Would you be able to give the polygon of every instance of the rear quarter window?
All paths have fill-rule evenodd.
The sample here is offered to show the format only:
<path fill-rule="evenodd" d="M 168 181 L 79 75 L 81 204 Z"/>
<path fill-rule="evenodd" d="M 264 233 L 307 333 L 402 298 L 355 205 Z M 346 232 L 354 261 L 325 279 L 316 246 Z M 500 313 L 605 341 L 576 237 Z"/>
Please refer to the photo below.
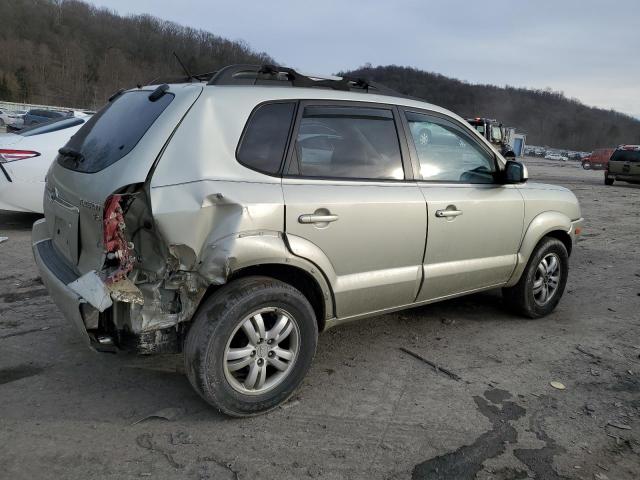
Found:
<path fill-rule="evenodd" d="M 249 168 L 268 174 L 275 174 L 279 172 L 283 159 L 295 109 L 295 102 L 288 102 L 284 103 L 272 103 L 259 106 L 251 115 L 241 139 L 237 152 L 237 160 Z"/>
<path fill-rule="evenodd" d="M 130 153 L 161 114 L 173 100 L 174 95 L 169 93 L 163 95 L 155 101 L 149 100 L 150 91 L 141 90 L 124 93 L 108 104 L 91 118 L 70 140 L 65 147 L 67 151 L 75 154 L 59 155 L 58 163 L 65 168 L 84 173 L 94 173 L 102 170 L 115 163 Z"/>

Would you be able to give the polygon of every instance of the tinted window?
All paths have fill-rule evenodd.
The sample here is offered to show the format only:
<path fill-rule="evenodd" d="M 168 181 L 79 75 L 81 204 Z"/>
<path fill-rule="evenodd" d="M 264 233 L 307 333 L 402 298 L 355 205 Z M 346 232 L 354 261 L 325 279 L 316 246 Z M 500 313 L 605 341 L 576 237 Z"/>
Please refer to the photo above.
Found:
<path fill-rule="evenodd" d="M 16 132 L 18 134 L 22 136 L 33 136 L 57 131 L 80 125 L 84 123 L 86 119 L 80 118 L 61 118 L 43 123 L 39 123 L 33 126 L 22 129 Z"/>
<path fill-rule="evenodd" d="M 154 102 L 149 99 L 150 91 L 132 91 L 123 94 L 107 105 L 83 125 L 77 133 L 72 137 L 65 147 L 69 150 L 78 153 L 73 155 L 59 155 L 58 160 L 59 164 L 66 168 L 81 172 L 92 173 L 99 171 L 113 164 L 129 153 L 137 144 L 151 126 L 174 98 L 173 94 L 165 94 Z"/>
<path fill-rule="evenodd" d="M 438 120 L 428 116 L 414 113 L 407 113 L 407 118 L 419 159 L 421 175 L 423 180 L 471 183 L 493 183 L 494 179 L 495 165 L 493 156 L 479 145 L 468 135 L 448 122 Z"/>
<path fill-rule="evenodd" d="M 238 149 L 237 158 L 239 162 L 253 169 L 270 174 L 276 173 L 280 170 L 293 117 L 295 107 L 295 103 L 275 103 L 260 106 L 252 115 L 248 123 L 240 145 Z"/>
<path fill-rule="evenodd" d="M 611 157 L 610 161 L 633 162 L 640 162 L 640 150 L 616 150 Z"/>
<path fill-rule="evenodd" d="M 403 179 L 404 175 L 397 132 L 391 111 L 382 109 L 343 107 L 305 107 L 296 142 L 299 174 L 303 176 L 366 179 Z"/>

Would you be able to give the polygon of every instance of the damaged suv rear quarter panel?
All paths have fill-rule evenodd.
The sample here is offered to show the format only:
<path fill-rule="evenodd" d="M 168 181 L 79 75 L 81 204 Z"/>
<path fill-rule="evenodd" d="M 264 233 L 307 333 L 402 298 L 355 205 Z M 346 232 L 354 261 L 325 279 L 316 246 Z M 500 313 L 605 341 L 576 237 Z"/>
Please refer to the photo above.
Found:
<path fill-rule="evenodd" d="M 217 96 L 218 87 L 207 87 L 173 136 L 157 165 L 150 183 L 151 204 L 156 227 L 174 255 L 179 259 L 182 269 L 195 272 L 209 285 L 223 285 L 233 273 L 247 267 L 269 264 L 288 265 L 303 270 L 314 278 L 323 294 L 325 317 L 333 317 L 333 301 L 330 286 L 319 269 L 309 261 L 293 255 L 288 249 L 284 235 L 285 210 L 281 178 L 260 173 L 243 166 L 236 159 L 236 150 L 246 123 L 252 111 L 260 101 L 241 88 L 224 87 L 224 95 Z M 199 152 L 199 157 L 184 157 L 184 151 Z"/>
<path fill-rule="evenodd" d="M 80 227 L 79 235 L 82 241 L 82 245 L 77 262 L 77 270 L 81 274 L 94 270 L 100 270 L 104 261 L 103 229 L 101 208 L 107 198 L 115 191 L 127 185 L 144 182 L 152 165 L 172 131 L 188 109 L 196 100 L 202 91 L 202 86 L 197 85 L 180 86 L 180 92 L 162 114 L 164 121 L 154 123 L 131 152 L 115 163 L 100 171 L 91 174 L 74 172 L 61 167 L 55 168 L 55 161 L 48 173 L 49 183 L 56 185 L 54 196 L 47 186 L 44 198 L 44 216 L 51 216 L 51 212 L 55 205 L 55 197 L 74 205 L 79 205 Z M 49 235 L 53 238 L 54 223 L 48 221 Z M 78 198 L 77 192 L 83 192 L 84 198 Z"/>

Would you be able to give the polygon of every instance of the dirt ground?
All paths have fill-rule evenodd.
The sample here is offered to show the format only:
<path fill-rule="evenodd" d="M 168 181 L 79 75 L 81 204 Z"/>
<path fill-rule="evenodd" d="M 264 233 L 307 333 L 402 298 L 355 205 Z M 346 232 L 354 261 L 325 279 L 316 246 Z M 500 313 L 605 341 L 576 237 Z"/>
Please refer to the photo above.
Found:
<path fill-rule="evenodd" d="M 194 393 L 182 372 L 181 358 L 99 354 L 88 350 L 48 297 L 32 261 L 29 238 L 34 215 L 0 214 L 0 236 L 9 236 L 0 249 L 0 479 L 188 478 L 199 479 L 526 479 L 639 479 L 640 469 L 640 187 L 621 183 L 605 188 L 602 172 L 584 171 L 572 162 L 560 165 L 533 159 L 527 161 L 532 179 L 570 187 L 581 201 L 586 231 L 574 249 L 567 291 L 557 310 L 547 318 L 533 321 L 512 316 L 502 308 L 499 292 L 489 292 L 348 325 L 322 334 L 313 366 L 300 390 L 285 406 L 270 414 L 246 420 L 233 420 L 217 414 Z M 456 380 L 400 350 L 401 346 L 429 359 L 462 377 Z M 168 417 L 140 420 L 158 411 Z M 551 381 L 563 382 L 565 391 L 552 388 Z"/>

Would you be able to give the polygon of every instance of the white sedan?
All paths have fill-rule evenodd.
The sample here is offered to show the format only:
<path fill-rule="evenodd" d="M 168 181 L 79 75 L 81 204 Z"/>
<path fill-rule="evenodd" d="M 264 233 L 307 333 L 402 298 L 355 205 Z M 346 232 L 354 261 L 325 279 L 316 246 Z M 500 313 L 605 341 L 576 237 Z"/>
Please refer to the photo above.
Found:
<path fill-rule="evenodd" d="M 58 149 L 65 145 L 72 135 L 74 135 L 91 116 L 76 112 L 74 116 L 26 128 L 14 133 L 0 134 L 0 210 L 43 213 L 43 201 L 45 176 L 51 164 L 58 154 Z"/>
<path fill-rule="evenodd" d="M 567 161 L 568 159 L 568 157 L 566 157 L 560 154 L 554 153 L 547 153 L 544 158 L 550 160 L 563 161 Z"/>

